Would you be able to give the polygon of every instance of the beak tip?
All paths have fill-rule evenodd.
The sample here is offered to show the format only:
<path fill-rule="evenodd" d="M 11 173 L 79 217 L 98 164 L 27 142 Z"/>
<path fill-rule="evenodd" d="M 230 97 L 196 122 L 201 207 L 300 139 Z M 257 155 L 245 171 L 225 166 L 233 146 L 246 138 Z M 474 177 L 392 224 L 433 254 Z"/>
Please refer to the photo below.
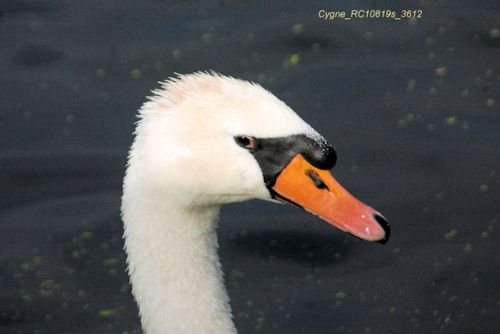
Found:
<path fill-rule="evenodd" d="M 383 238 L 377 241 L 378 243 L 382 244 L 386 244 L 388 241 L 390 237 L 391 232 L 390 230 L 390 226 L 386 219 L 382 216 L 378 214 L 374 214 L 373 216 L 377 223 L 381 226 L 385 233 Z"/>
<path fill-rule="evenodd" d="M 385 238 L 375 241 L 378 243 L 384 245 L 388 242 L 388 238 L 387 237 L 383 237 Z"/>

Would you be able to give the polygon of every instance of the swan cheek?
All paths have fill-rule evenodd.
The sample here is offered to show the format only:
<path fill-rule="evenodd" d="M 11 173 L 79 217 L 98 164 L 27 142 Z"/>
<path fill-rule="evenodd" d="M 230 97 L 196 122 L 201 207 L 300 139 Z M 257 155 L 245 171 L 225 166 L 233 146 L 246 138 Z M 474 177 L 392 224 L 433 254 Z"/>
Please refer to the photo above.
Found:
<path fill-rule="evenodd" d="M 267 200 L 271 199 L 271 195 L 269 191 L 265 185 L 264 180 L 263 174 L 259 167 L 258 163 L 254 162 L 251 165 L 252 168 L 246 168 L 242 170 L 241 174 L 241 183 L 243 192 L 249 196 L 245 199 L 260 199 Z"/>

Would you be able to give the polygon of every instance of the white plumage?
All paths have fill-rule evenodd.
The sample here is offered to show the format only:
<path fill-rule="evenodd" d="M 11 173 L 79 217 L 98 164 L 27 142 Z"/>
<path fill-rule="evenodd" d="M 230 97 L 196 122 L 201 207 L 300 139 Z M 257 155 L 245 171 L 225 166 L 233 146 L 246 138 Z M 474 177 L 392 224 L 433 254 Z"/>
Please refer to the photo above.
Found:
<path fill-rule="evenodd" d="M 216 222 L 221 204 L 256 198 L 271 200 L 270 194 L 264 183 L 261 169 L 253 157 L 235 143 L 234 136 L 245 135 L 260 137 L 278 137 L 301 133 L 319 140 L 319 135 L 284 103 L 258 85 L 213 73 L 194 73 L 166 81 L 142 107 L 130 154 L 123 188 L 122 211 L 125 232 L 124 237 L 133 292 L 139 307 L 143 329 L 147 334 L 172 333 L 178 334 L 209 333 L 223 334 L 235 332 L 217 253 Z"/>

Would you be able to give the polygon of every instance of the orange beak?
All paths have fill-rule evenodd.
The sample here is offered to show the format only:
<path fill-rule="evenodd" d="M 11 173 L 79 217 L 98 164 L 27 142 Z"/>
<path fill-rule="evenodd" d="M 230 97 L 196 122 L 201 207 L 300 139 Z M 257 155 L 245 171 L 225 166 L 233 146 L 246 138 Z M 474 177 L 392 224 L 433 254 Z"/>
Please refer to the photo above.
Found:
<path fill-rule="evenodd" d="M 299 206 L 338 228 L 365 240 L 386 243 L 390 234 L 389 225 L 380 213 L 356 199 L 337 182 L 329 171 L 316 168 L 306 161 L 302 155 L 298 154 L 292 160 L 280 173 L 272 189 L 275 193 L 275 198 L 284 202 Z"/>

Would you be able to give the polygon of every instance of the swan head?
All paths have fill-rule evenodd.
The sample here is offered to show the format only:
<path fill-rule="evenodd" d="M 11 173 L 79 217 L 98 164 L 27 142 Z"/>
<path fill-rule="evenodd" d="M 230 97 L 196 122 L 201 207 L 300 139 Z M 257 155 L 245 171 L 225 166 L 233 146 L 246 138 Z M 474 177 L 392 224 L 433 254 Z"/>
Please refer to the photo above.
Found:
<path fill-rule="evenodd" d="M 357 200 L 342 187 L 329 172 L 336 162 L 336 153 L 332 146 L 317 132 L 284 103 L 259 85 L 213 73 L 199 73 L 179 75 L 164 82 L 141 108 L 124 184 L 124 191 L 132 190 L 150 193 L 160 202 L 167 199 L 192 210 L 198 207 L 214 206 L 256 198 L 285 202 L 305 209 L 341 229 L 366 240 L 386 242 L 389 236 L 389 227 L 382 215 Z"/>

